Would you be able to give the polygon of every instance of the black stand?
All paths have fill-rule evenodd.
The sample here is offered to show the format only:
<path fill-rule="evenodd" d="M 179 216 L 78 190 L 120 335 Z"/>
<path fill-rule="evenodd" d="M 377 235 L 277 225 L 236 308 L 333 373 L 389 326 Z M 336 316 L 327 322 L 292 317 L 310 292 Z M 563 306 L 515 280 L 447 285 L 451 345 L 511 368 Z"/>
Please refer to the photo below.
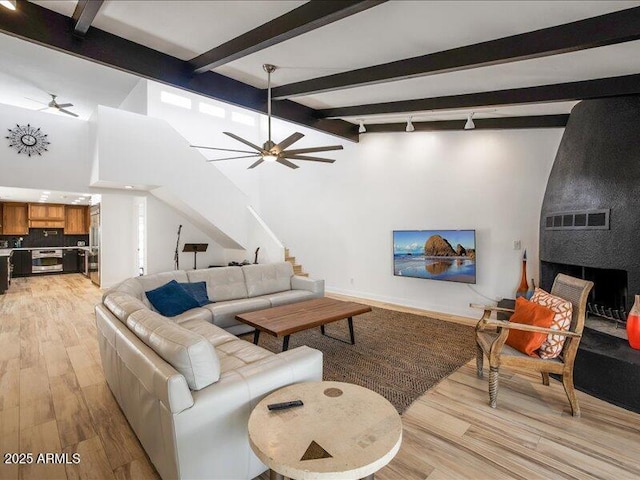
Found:
<path fill-rule="evenodd" d="M 183 248 L 183 252 L 194 252 L 194 270 L 197 269 L 197 252 L 206 252 L 209 244 L 203 243 L 185 243 Z"/>
<path fill-rule="evenodd" d="M 177 234 L 177 240 L 174 257 L 175 269 L 175 270 L 179 270 L 179 247 L 181 230 L 183 225 L 179 225 L 178 231 Z"/>

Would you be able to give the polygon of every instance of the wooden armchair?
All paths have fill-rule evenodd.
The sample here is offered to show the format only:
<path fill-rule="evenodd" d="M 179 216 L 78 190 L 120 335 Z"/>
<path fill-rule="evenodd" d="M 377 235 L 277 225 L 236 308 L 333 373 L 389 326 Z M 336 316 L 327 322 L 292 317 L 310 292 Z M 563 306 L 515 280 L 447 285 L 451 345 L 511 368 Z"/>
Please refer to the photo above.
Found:
<path fill-rule="evenodd" d="M 587 299 L 594 282 L 574 278 L 560 273 L 555 279 L 550 294 L 571 301 L 573 307 L 572 320 L 569 330 L 564 332 L 540 327 L 509 322 L 490 318 L 492 312 L 514 313 L 514 310 L 494 307 L 473 305 L 471 306 L 483 309 L 484 313 L 476 327 L 477 359 L 477 374 L 480 379 L 483 375 L 483 358 L 485 354 L 489 360 L 490 369 L 489 378 L 489 407 L 496 408 L 500 366 L 511 366 L 524 368 L 541 373 L 543 385 L 549 385 L 549 373 L 561 375 L 564 388 L 571 406 L 572 416 L 580 416 L 580 410 L 573 383 L 573 366 L 584 326 Z M 518 351 L 505 344 L 510 329 L 563 335 L 567 337 L 559 357 L 552 359 L 544 359 L 532 357 Z"/>

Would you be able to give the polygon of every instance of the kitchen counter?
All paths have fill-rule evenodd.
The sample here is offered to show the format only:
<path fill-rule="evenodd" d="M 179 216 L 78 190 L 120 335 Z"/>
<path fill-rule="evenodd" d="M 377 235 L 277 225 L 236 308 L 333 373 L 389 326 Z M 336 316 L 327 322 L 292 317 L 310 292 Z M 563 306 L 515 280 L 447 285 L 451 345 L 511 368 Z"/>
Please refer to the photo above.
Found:
<path fill-rule="evenodd" d="M 12 248 L 0 249 L 0 257 L 6 257 L 10 256 L 12 251 L 24 251 L 43 250 L 47 249 L 66 250 L 76 249 L 90 252 L 99 250 L 99 247 L 92 247 L 86 246 L 82 247 L 76 246 L 69 246 L 67 247 L 42 247 L 16 248 Z"/>
<path fill-rule="evenodd" d="M 21 251 L 44 250 L 54 250 L 52 249 L 61 250 L 78 249 L 88 251 L 98 249 L 98 247 L 92 247 L 86 246 L 82 247 L 78 246 L 68 246 L 64 247 L 52 246 L 41 246 L 39 247 L 24 247 L 16 248 L 0 249 L 0 256 L 3 256 L 2 252 L 8 252 L 3 255 L 8 255 L 12 251 Z"/>

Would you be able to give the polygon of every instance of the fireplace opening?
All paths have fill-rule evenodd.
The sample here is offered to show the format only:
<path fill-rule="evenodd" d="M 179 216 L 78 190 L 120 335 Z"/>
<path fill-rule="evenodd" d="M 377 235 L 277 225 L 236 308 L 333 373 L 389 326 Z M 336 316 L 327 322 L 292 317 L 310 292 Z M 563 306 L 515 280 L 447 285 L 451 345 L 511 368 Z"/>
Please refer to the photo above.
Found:
<path fill-rule="evenodd" d="M 549 291 L 557 274 L 561 273 L 595 282 L 594 286 L 590 293 L 587 306 L 587 315 L 586 326 L 590 328 L 617 336 L 622 338 L 626 338 L 625 324 L 626 324 L 628 299 L 628 276 L 626 270 L 597 268 L 548 262 L 542 261 L 540 284 L 543 289 Z"/>

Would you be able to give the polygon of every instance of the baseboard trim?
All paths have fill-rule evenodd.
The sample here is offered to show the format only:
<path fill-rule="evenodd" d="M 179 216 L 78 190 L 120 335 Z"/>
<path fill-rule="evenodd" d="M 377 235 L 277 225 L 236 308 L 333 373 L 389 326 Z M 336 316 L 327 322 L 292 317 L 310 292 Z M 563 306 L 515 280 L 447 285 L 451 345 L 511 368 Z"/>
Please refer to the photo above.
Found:
<path fill-rule="evenodd" d="M 325 290 L 328 296 L 356 301 L 380 308 L 384 308 L 422 315 L 447 321 L 469 325 L 477 325 L 478 319 L 471 316 L 469 310 L 465 309 L 445 308 L 444 306 L 428 305 L 413 303 L 401 298 L 389 297 L 328 287 Z"/>

